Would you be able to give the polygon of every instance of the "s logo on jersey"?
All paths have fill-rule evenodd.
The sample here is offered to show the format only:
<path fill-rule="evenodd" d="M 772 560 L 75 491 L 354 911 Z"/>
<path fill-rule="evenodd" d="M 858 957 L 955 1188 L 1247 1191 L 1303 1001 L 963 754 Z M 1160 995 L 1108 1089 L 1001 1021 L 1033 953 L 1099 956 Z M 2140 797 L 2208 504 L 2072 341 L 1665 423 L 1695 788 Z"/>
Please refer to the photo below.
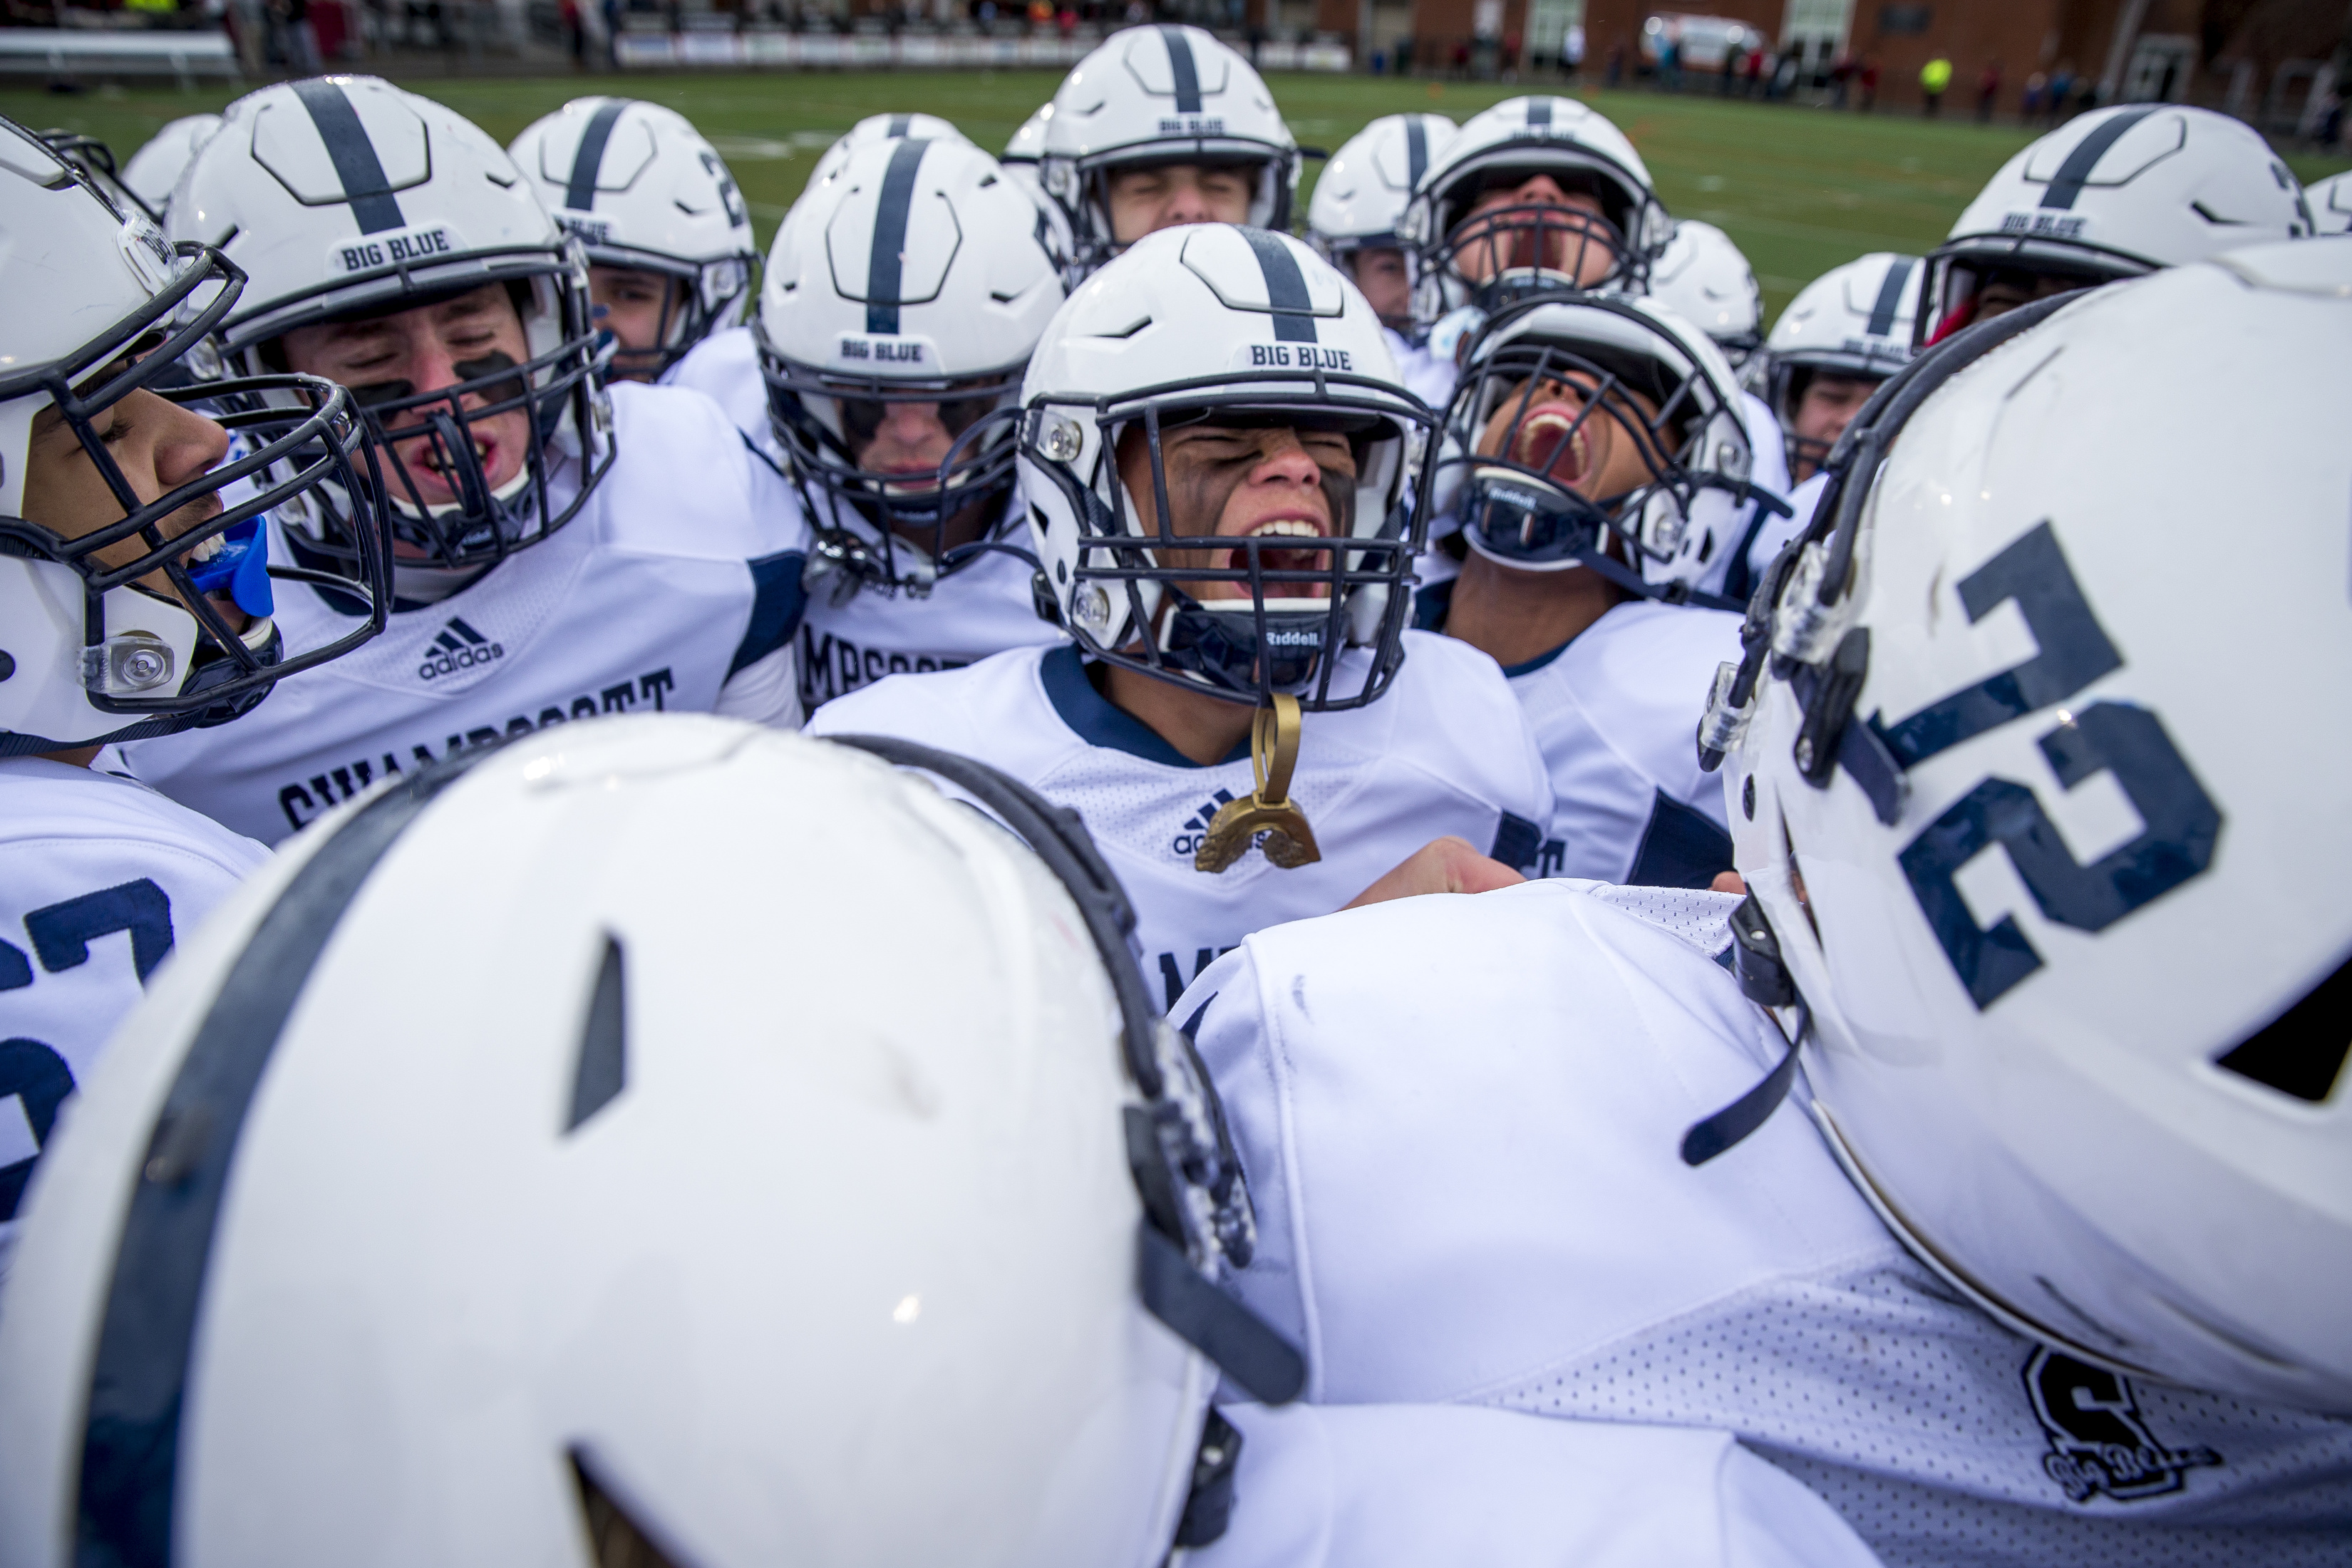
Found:
<path fill-rule="evenodd" d="M 2034 1413 L 2044 1430 L 2052 1450 L 2042 1458 L 2043 1469 L 2074 1504 L 2103 1495 L 2118 1501 L 2135 1501 L 2181 1491 L 2189 1468 L 2220 1467 L 2223 1458 L 2209 1447 L 2177 1449 L 2161 1445 L 2143 1421 L 2128 1379 L 2042 1347 L 2028 1361 L 2022 1374 Z"/>
<path fill-rule="evenodd" d="M 418 679 L 428 681 L 504 658 L 503 645 L 486 638 L 461 617 L 453 616 L 427 650 L 417 670 Z"/>

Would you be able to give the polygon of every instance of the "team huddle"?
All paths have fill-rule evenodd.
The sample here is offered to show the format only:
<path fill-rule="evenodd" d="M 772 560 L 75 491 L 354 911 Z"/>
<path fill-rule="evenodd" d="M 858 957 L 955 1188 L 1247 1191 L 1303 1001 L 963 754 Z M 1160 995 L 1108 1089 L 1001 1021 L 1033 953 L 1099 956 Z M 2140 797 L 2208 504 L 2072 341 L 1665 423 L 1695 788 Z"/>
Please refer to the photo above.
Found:
<path fill-rule="evenodd" d="M 994 157 L 933 115 L 877 115 L 827 150 L 763 256 L 719 153 L 675 110 L 619 97 L 572 101 L 505 147 L 440 103 L 365 76 L 293 80 L 170 127 L 131 158 L 0 121 L 0 1564 L 200 1563 L 1386 1564 L 2341 1563 L 2352 1535 L 2352 922 L 2336 703 L 2352 674 L 2352 443 L 2328 370 L 2352 348 L 2352 174 L 2305 189 L 2243 123 L 2169 103 L 2085 112 L 2011 159 L 1930 255 L 1867 254 L 1813 280 L 1772 322 L 1730 237 L 1668 213 L 1629 137 L 1572 97 L 1378 119 L 1333 154 L 1298 215 L 1302 152 L 1248 60 L 1194 26 L 1114 34 Z"/>

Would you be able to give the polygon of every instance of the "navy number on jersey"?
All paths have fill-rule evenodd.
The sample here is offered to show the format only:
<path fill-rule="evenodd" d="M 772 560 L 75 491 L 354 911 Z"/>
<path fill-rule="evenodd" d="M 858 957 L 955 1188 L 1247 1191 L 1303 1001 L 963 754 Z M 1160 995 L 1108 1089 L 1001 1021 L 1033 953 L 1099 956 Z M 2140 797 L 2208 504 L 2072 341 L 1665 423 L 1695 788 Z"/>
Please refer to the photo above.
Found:
<path fill-rule="evenodd" d="M 24 926 L 42 971 L 53 974 L 79 968 L 91 961 L 90 943 L 118 933 L 127 934 L 132 968 L 142 984 L 174 943 L 169 896 L 152 879 L 143 878 L 36 909 L 24 916 Z M 31 1170 L 54 1125 L 58 1106 L 77 1087 L 70 1067 L 57 1051 L 39 1040 L 18 1037 L 0 1041 L 0 1222 L 14 1219 Z M 0 940 L 0 993 L 20 989 L 36 983 L 33 963 L 24 949 Z"/>

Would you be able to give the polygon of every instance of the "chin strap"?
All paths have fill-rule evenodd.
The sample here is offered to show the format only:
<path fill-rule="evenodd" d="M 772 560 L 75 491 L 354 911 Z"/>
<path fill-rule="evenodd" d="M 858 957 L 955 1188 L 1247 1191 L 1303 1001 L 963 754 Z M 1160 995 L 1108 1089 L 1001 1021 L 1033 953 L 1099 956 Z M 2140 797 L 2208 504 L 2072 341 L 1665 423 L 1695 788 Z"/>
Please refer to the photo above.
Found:
<path fill-rule="evenodd" d="M 1220 874 L 1242 858 L 1261 831 L 1265 835 L 1262 847 L 1267 860 L 1283 868 L 1294 868 L 1320 860 L 1320 852 L 1307 817 L 1286 795 L 1296 763 L 1301 731 L 1301 709 L 1296 696 L 1278 692 L 1254 717 L 1251 748 L 1256 787 L 1248 798 L 1230 801 L 1221 807 L 1201 839 L 1195 857 L 1196 871 Z"/>

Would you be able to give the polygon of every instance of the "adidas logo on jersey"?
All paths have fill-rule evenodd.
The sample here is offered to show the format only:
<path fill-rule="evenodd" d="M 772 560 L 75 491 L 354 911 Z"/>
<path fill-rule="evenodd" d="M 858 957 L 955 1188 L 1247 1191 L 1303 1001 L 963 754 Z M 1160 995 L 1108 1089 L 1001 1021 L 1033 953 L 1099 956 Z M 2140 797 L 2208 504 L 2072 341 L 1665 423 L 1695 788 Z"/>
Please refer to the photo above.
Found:
<path fill-rule="evenodd" d="M 461 617 L 453 616 L 428 648 L 417 672 L 420 679 L 427 681 L 504 658 L 503 645 L 486 638 Z"/>
<path fill-rule="evenodd" d="M 1204 833 L 1221 807 L 1235 798 L 1228 790 L 1220 789 L 1184 825 L 1171 841 L 1171 853 L 1181 859 L 1191 860 L 1196 853 L 1201 835 Z"/>

